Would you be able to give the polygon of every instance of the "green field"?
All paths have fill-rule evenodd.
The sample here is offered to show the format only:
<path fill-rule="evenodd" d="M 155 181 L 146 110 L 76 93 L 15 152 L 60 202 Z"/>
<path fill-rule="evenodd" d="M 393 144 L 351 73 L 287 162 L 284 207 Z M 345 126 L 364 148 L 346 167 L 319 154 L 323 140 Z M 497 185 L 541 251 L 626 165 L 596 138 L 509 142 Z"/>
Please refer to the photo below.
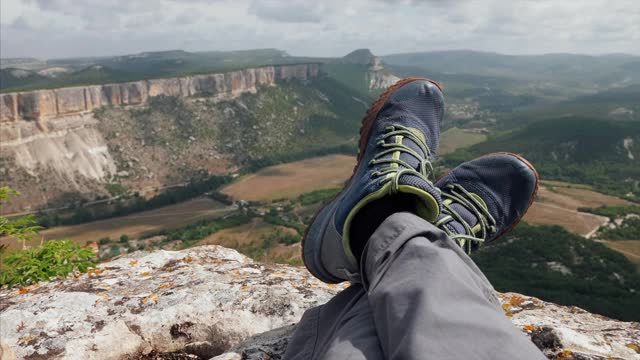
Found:
<path fill-rule="evenodd" d="M 486 141 L 487 135 L 463 129 L 455 128 L 456 127 L 445 130 L 441 135 L 439 154 L 443 155 L 454 152 L 455 150 L 467 147 Z"/>

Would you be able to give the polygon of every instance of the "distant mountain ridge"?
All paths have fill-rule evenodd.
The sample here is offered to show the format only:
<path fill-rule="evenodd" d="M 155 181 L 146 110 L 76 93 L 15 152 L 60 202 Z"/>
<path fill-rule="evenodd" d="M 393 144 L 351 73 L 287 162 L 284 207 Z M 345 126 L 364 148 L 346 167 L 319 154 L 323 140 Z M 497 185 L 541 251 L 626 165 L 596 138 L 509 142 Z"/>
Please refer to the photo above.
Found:
<path fill-rule="evenodd" d="M 250 50 L 222 52 L 215 51 L 194 53 L 178 50 L 150 52 L 128 55 L 108 57 L 86 58 L 56 59 L 22 63 L 11 63 L 11 66 L 3 67 L 0 71 L 0 92 L 22 91 L 84 85 L 89 85 L 184 76 L 216 72 L 222 72 L 269 65 L 281 65 L 315 62 L 312 58 L 292 57 L 283 51 L 274 49 Z M 38 73 L 51 68 L 59 68 L 68 71 L 55 77 L 45 76 Z M 16 70 L 24 71 L 30 76 L 15 76 Z"/>

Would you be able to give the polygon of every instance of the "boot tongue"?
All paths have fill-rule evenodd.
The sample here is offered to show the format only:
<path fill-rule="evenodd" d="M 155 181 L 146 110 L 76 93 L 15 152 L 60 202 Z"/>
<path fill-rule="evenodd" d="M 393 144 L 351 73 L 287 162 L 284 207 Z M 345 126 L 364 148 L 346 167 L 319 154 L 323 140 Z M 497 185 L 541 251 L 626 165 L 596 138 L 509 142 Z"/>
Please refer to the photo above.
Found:
<path fill-rule="evenodd" d="M 419 216 L 431 222 L 436 220 L 440 214 L 440 210 L 442 207 L 442 202 L 440 194 L 432 183 L 414 174 L 402 174 L 398 180 L 399 192 L 408 193 L 415 195 L 415 213 Z"/>
<path fill-rule="evenodd" d="M 440 213 L 441 205 L 441 198 L 439 192 L 432 183 L 415 174 L 405 173 L 398 178 L 399 192 L 408 193 L 415 195 L 415 210 L 417 215 L 429 221 L 434 221 Z M 414 170 L 418 172 L 422 171 L 422 161 L 425 160 L 429 161 L 427 155 L 417 143 L 411 137 L 399 135 L 389 137 L 384 141 L 388 144 L 394 144 L 403 145 L 414 151 L 419 157 L 401 150 L 391 152 L 383 157 L 391 159 L 394 158 L 403 162 L 408 165 Z M 418 129 L 409 128 L 408 130 L 420 140 L 426 141 L 424 136 Z M 400 166 L 398 170 L 402 170 L 403 166 L 397 165 Z"/>
<path fill-rule="evenodd" d="M 471 228 L 478 224 L 478 219 L 476 215 L 464 206 L 458 203 L 454 203 L 449 204 L 452 210 L 456 212 Z M 475 234 L 467 234 L 467 233 L 463 224 L 453 218 L 448 220 L 443 224 L 451 231 L 457 234 L 475 236 Z M 448 216 L 447 214 L 441 213 L 438 219 L 438 221 Z M 449 200 L 445 200 L 445 204 L 451 201 Z"/>

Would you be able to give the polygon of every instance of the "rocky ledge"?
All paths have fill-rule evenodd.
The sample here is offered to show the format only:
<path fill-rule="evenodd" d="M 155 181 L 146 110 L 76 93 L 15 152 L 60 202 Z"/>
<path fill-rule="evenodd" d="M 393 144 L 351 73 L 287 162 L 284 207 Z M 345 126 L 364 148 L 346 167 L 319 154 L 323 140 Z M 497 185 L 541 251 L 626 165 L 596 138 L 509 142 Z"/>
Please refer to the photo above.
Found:
<path fill-rule="evenodd" d="M 178 251 L 137 252 L 100 265 L 89 273 L 24 288 L 0 291 L 0 359 L 280 359 L 297 321 L 306 309 L 327 301 L 343 287 L 324 284 L 311 277 L 304 269 L 283 265 L 257 263 L 233 250 L 215 246 L 207 246 Z M 560 306 L 518 294 L 499 294 L 507 317 L 552 359 L 640 359 L 640 324 L 622 322 L 595 315 L 578 308 Z"/>

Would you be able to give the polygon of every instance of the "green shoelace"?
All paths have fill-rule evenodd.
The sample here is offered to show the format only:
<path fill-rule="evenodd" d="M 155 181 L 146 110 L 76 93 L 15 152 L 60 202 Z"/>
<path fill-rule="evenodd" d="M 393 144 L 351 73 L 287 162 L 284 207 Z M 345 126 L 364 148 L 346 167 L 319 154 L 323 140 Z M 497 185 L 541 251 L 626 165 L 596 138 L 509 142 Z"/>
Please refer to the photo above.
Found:
<path fill-rule="evenodd" d="M 463 248 L 468 255 L 472 252 L 472 243 L 483 244 L 487 236 L 496 232 L 496 222 L 489 212 L 485 204 L 478 200 L 475 194 L 469 192 L 458 184 L 449 184 L 446 186 L 447 192 L 440 192 L 443 199 L 443 207 L 441 213 L 445 215 L 435 225 L 444 231 Z M 469 210 L 478 219 L 478 223 L 472 228 L 459 213 L 452 208 L 453 203 L 460 204 Z M 463 225 L 466 234 L 456 234 L 443 224 L 452 219 Z M 478 227 L 480 228 L 474 231 Z M 475 235 L 479 233 L 479 236 Z"/>
<path fill-rule="evenodd" d="M 429 175 L 433 173 L 433 167 L 430 161 L 431 154 L 424 138 L 420 136 L 410 128 L 399 125 L 395 125 L 385 127 L 386 133 L 377 139 L 377 145 L 383 149 L 375 155 L 373 159 L 369 162 L 370 166 L 386 163 L 390 165 L 371 174 L 374 177 L 386 176 L 382 183 L 386 183 L 392 181 L 391 189 L 392 193 L 398 193 L 399 180 L 402 175 L 407 174 L 415 175 L 430 183 Z M 400 154 L 404 152 L 410 155 L 421 161 L 417 171 L 411 165 L 400 159 Z M 426 154 L 426 158 L 401 142 L 405 138 L 412 141 Z M 395 137 L 394 141 L 387 143 L 388 138 Z M 393 155 L 388 158 L 381 158 L 389 154 Z"/>

